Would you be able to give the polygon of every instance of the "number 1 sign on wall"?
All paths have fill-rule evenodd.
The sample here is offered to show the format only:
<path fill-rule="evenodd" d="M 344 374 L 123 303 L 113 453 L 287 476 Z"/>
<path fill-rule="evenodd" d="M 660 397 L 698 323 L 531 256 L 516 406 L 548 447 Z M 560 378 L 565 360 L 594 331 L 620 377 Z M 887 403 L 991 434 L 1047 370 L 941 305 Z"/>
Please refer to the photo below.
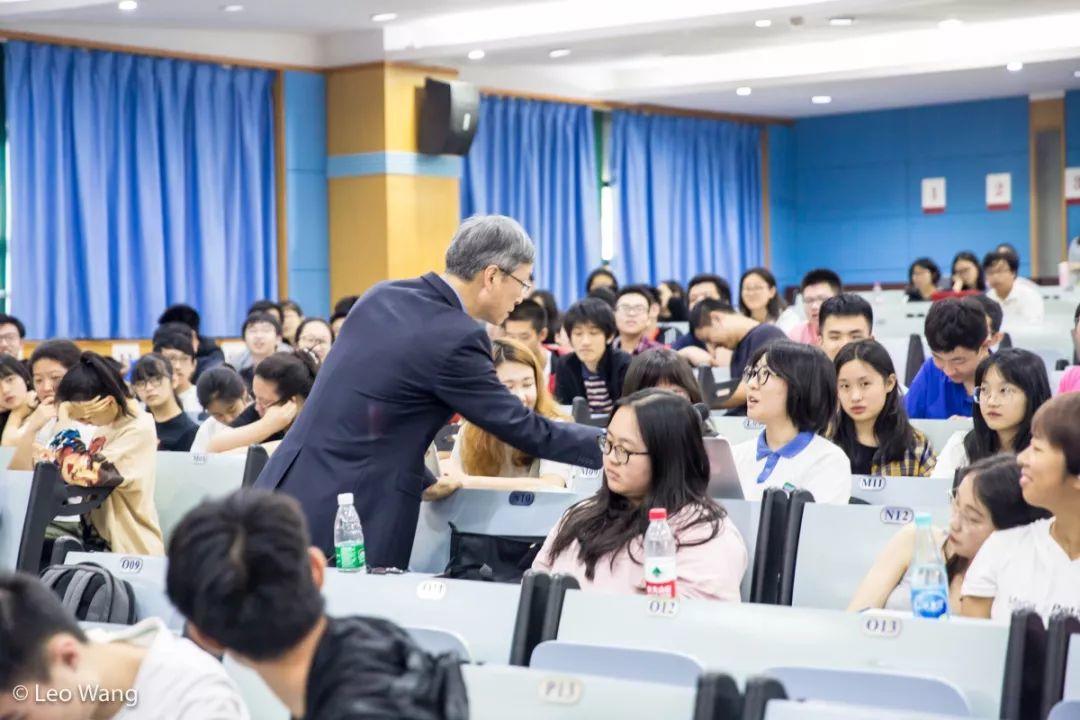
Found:
<path fill-rule="evenodd" d="M 986 205 L 988 210 L 1008 210 L 1011 206 L 1011 173 L 986 174 Z"/>
<path fill-rule="evenodd" d="M 922 209 L 925 214 L 937 214 L 944 213 L 946 208 L 946 179 L 943 177 L 927 178 L 922 179 Z"/>
<path fill-rule="evenodd" d="M 1080 204 L 1080 167 L 1074 167 L 1065 169 L 1065 198 L 1068 205 L 1075 205 Z"/>

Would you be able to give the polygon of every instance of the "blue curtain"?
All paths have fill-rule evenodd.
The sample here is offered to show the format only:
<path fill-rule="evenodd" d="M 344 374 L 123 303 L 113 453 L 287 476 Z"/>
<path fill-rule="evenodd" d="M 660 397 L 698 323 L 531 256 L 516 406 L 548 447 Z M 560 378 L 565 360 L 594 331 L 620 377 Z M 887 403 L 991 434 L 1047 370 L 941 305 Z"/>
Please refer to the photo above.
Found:
<path fill-rule="evenodd" d="M 762 246 L 759 128 L 751 125 L 712 120 L 617 111 L 613 113 L 611 137 L 611 183 L 616 195 L 616 253 L 612 263 L 620 281 L 655 284 L 670 279 L 685 281 L 698 272 L 716 272 L 735 283 L 743 270 L 762 263 Z"/>
<path fill-rule="evenodd" d="M 12 312 L 22 317 L 33 337 L 145 337 L 153 332 L 157 315 L 170 303 L 186 302 L 201 310 L 205 335 L 237 334 L 248 302 L 259 297 L 276 297 L 276 246 L 272 72 L 14 41 L 4 47 L 12 196 Z"/>
<path fill-rule="evenodd" d="M 537 245 L 537 261 L 534 272 L 537 287 L 551 290 L 562 308 L 582 296 L 585 277 L 600 261 L 600 227 L 593 112 L 586 106 L 486 95 L 481 97 L 478 130 L 464 163 L 461 190 L 461 216 L 492 213 L 508 215 L 522 223 Z"/>

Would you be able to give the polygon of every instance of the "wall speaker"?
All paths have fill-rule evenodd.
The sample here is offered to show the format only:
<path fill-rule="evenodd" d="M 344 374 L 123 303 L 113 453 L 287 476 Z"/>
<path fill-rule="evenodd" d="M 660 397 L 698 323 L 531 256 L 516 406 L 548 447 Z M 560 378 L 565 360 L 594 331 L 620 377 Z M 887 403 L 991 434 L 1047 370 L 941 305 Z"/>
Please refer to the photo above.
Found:
<path fill-rule="evenodd" d="M 437 154 L 464 155 L 468 152 L 478 124 L 479 92 L 472 84 L 460 81 L 443 81 L 427 77 L 422 101 L 419 134 L 419 150 L 425 154 Z"/>

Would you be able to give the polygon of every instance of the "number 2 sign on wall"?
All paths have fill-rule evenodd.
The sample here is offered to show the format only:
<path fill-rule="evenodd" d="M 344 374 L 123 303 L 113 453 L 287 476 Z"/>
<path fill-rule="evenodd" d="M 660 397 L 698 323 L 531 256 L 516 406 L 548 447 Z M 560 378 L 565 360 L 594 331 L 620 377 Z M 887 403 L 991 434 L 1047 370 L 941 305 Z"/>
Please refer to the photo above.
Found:
<path fill-rule="evenodd" d="M 1011 173 L 995 173 L 986 175 L 986 205 L 988 210 L 1008 210 L 1011 206 Z"/>
<path fill-rule="evenodd" d="M 1080 167 L 1074 167 L 1065 169 L 1065 197 L 1067 204 L 1072 205 L 1080 204 Z"/>

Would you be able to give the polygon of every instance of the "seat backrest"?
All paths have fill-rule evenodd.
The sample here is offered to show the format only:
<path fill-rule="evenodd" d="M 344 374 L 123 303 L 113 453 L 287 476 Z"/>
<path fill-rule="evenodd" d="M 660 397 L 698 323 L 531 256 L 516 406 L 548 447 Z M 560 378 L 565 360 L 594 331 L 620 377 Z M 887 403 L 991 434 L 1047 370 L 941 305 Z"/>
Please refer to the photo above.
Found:
<path fill-rule="evenodd" d="M 947 420 L 933 419 L 912 419 L 911 423 L 913 427 L 922 432 L 930 441 L 935 453 L 941 452 L 952 435 L 957 432 L 962 432 L 966 433 L 972 429 L 973 421 L 969 418 L 956 418 Z"/>
<path fill-rule="evenodd" d="M 1063 688 L 1063 698 L 1069 700 L 1080 700 L 1080 633 L 1073 633 L 1070 639 L 1069 649 Z"/>
<path fill-rule="evenodd" d="M 960 688 L 976 716 L 997 717 L 1004 680 L 1010 628 L 999 624 L 956 618 L 945 621 L 872 613 L 858 614 L 838 611 L 751 604 L 719 603 L 707 600 L 667 600 L 629 595 L 619 596 L 568 590 L 565 595 L 556 638 L 562 641 L 648 649 L 676 649 L 697 659 L 707 670 L 728 673 L 741 685 L 749 677 L 778 666 L 856 670 L 870 668 L 897 673 L 913 673 L 942 680 Z"/>
<path fill-rule="evenodd" d="M 741 500 L 722 500 L 721 503 L 725 509 L 728 519 L 739 531 L 747 548 L 748 558 L 748 565 L 740 587 L 740 595 L 742 600 L 746 602 L 751 600 L 752 583 L 761 514 L 761 502 Z"/>
<path fill-rule="evenodd" d="M 786 559 L 784 565 L 785 573 L 793 573 L 791 581 L 791 604 L 797 607 L 843 609 L 847 607 L 860 583 L 872 566 L 879 553 L 903 526 L 913 521 L 916 510 L 931 512 L 935 526 L 945 527 L 950 520 L 950 511 L 942 493 L 942 503 L 938 506 L 918 508 L 903 506 L 838 505 L 809 503 L 804 506 L 797 539 L 797 553 L 792 564 Z"/>
<path fill-rule="evenodd" d="M 794 699 L 811 698 L 815 700 L 843 702 L 897 710 L 943 713 L 947 715 L 968 716 L 971 710 L 963 692 L 953 684 L 940 679 L 922 675 L 874 670 L 843 670 L 785 666 L 770 668 L 764 674 L 781 682 L 788 697 Z"/>
<path fill-rule="evenodd" d="M 245 460 L 244 470 L 242 478 L 241 486 L 245 488 L 253 487 L 261 472 L 269 460 L 269 454 L 264 446 L 258 445 L 253 445 L 248 447 Z"/>
<path fill-rule="evenodd" d="M 507 536 L 545 537 L 571 505 L 592 496 L 592 492 L 573 492 L 565 490 L 517 491 L 462 489 L 442 501 L 421 503 L 410 562 L 410 571 L 425 573 L 442 573 L 447 566 L 450 555 L 450 522 L 462 532 Z"/>
<path fill-rule="evenodd" d="M 596 718 L 622 718 L 627 720 L 664 718 L 690 720 L 695 717 L 695 690 L 691 688 L 570 673 L 503 666 L 470 664 L 462 667 L 469 699 L 471 720 L 592 720 Z"/>
<path fill-rule="evenodd" d="M 894 711 L 846 703 L 837 703 L 817 701 L 771 700 L 766 707 L 764 720 L 866 720 L 870 718 L 877 720 L 958 720 L 970 717 L 966 715 L 950 715 L 934 713 L 913 713 L 909 711 Z"/>
<path fill-rule="evenodd" d="M 953 481 L 951 477 L 942 478 L 932 477 L 896 477 L 852 475 L 852 483 L 851 496 L 872 505 L 895 505 L 911 507 L 928 507 L 942 504 L 948 496 Z"/>
<path fill-rule="evenodd" d="M 135 598 L 136 621 L 140 621 L 152 617 L 158 617 L 173 631 L 180 632 L 184 625 L 184 618 L 168 599 L 166 589 L 167 558 L 160 556 L 127 555 L 112 553 L 69 552 L 65 560 L 65 564 L 92 563 L 100 566 L 112 573 L 117 579 L 127 581 L 132 588 Z"/>
<path fill-rule="evenodd" d="M 729 416 L 713 413 L 710 418 L 710 422 L 718 435 L 727 439 L 734 446 L 748 439 L 757 438 L 761 431 L 763 426 L 748 418 L 744 417 Z"/>
<path fill-rule="evenodd" d="M 223 497 L 241 488 L 246 460 L 245 455 L 229 454 L 206 454 L 175 452 L 158 452 L 156 456 L 156 470 L 154 499 L 164 540 L 167 545 L 176 526 L 186 513 L 206 499 Z"/>
<path fill-rule="evenodd" d="M 24 525 L 30 498 L 32 479 L 32 473 L 28 471 L 20 471 L 2 470 L 0 474 L 0 570 L 8 572 L 16 570 L 17 566 Z"/>
<path fill-rule="evenodd" d="M 532 668 L 574 674 L 595 675 L 635 681 L 650 682 L 694 688 L 705 670 L 697 660 L 683 653 L 666 650 L 636 649 L 566 642 L 551 640 L 539 644 L 533 651 L 529 665 Z"/>
<path fill-rule="evenodd" d="M 463 638 L 472 659 L 478 662 L 508 663 L 510 659 L 516 623 L 520 592 L 520 586 L 513 584 L 445 579 L 413 574 L 387 575 L 372 575 L 361 573 L 343 573 L 333 569 L 327 569 L 323 589 L 328 614 L 335 616 L 361 615 L 386 618 L 404 627 L 421 627 L 448 631 Z"/>

